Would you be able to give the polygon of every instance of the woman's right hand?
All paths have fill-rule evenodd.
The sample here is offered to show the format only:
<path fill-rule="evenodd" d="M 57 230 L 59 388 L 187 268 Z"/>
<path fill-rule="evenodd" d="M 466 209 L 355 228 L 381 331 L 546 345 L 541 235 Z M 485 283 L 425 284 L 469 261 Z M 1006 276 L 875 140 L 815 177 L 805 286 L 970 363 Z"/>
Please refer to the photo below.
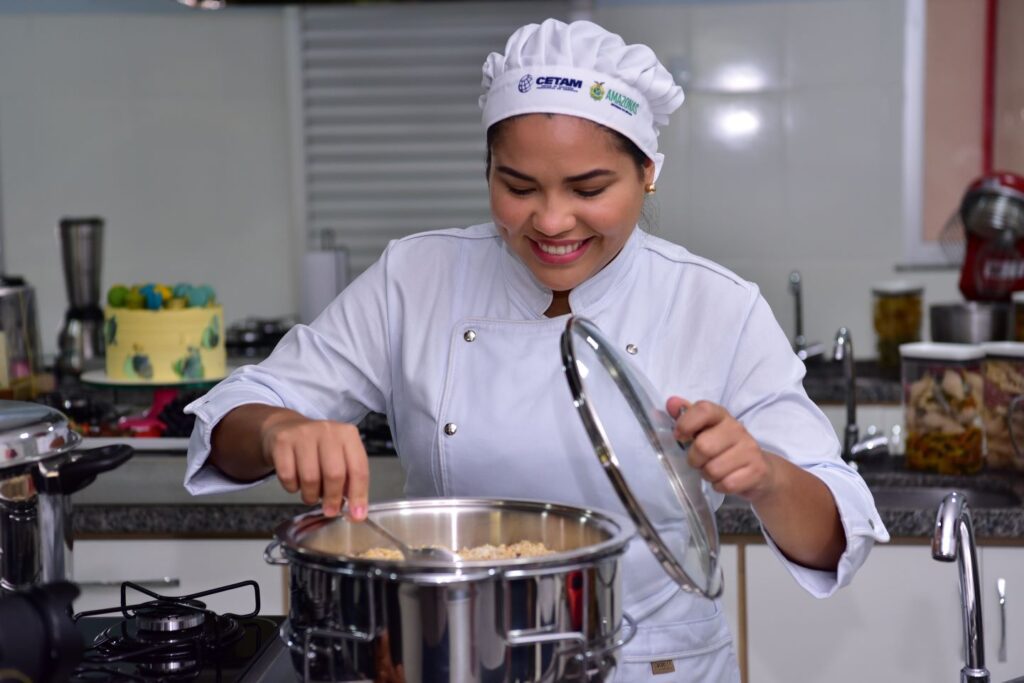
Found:
<path fill-rule="evenodd" d="M 323 514 L 329 517 L 339 514 L 344 500 L 348 500 L 350 515 L 357 520 L 365 518 L 367 510 L 369 474 L 368 459 L 356 425 L 325 420 L 312 420 L 292 411 L 277 411 L 263 422 L 260 432 L 263 458 L 266 464 L 273 467 L 283 487 L 292 494 L 300 490 L 303 502 L 311 506 L 321 499 Z"/>

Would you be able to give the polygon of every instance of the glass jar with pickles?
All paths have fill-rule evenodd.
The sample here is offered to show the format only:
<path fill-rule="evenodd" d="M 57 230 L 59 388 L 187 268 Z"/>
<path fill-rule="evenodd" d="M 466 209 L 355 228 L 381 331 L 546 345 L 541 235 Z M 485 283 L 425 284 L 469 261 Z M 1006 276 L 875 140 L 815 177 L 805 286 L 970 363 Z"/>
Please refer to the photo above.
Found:
<path fill-rule="evenodd" d="M 938 472 L 945 474 L 974 474 L 983 467 L 984 439 L 982 416 L 984 389 L 982 367 L 985 351 L 978 345 L 919 342 L 899 346 L 906 436 L 905 446 L 906 464 L 909 469 Z"/>
<path fill-rule="evenodd" d="M 895 374 L 900 366 L 900 345 L 921 340 L 923 287 L 912 283 L 901 281 L 878 283 L 872 287 L 873 307 L 873 323 L 876 334 L 876 346 L 879 368 Z"/>

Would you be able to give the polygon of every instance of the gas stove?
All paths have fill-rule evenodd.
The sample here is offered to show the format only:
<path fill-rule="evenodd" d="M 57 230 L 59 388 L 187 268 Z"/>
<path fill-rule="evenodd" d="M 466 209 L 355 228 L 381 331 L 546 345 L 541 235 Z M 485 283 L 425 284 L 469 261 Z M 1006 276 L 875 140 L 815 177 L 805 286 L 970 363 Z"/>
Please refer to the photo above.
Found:
<path fill-rule="evenodd" d="M 85 643 L 84 656 L 71 678 L 72 683 L 106 681 L 154 683 L 215 681 L 220 682 L 288 681 L 297 679 L 290 658 L 278 635 L 283 617 L 259 615 L 259 587 L 254 581 L 246 581 L 194 594 L 175 597 L 163 596 L 131 583 L 122 584 L 120 606 L 75 614 L 74 622 Z M 253 609 L 245 614 L 218 614 L 206 608 L 201 598 L 218 593 L 250 590 L 253 596 Z M 132 604 L 127 600 L 129 591 L 136 591 L 151 599 Z"/>

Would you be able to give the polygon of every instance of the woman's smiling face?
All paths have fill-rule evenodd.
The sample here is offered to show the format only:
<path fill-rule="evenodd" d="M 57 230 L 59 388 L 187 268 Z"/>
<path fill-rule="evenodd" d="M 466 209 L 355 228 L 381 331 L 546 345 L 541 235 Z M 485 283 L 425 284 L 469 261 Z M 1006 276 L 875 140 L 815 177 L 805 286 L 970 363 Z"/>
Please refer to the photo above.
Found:
<path fill-rule="evenodd" d="M 496 226 L 510 248 L 527 265 L 539 282 L 556 293 L 549 315 L 568 313 L 568 292 L 604 268 L 618 254 L 634 230 L 643 206 L 645 185 L 653 180 L 654 164 L 647 161 L 641 169 L 608 130 L 588 120 L 568 115 L 531 114 L 504 120 L 490 150 L 489 186 L 491 210 Z"/>

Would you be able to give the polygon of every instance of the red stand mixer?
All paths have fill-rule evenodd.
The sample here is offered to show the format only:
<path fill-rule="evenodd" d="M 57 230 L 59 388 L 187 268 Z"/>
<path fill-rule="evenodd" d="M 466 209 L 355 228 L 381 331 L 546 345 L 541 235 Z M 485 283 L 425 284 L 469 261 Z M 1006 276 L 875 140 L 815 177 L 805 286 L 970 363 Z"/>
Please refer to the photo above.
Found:
<path fill-rule="evenodd" d="M 966 242 L 959 283 L 959 289 L 967 301 L 1008 302 L 1013 291 L 1024 290 L 1024 177 L 1008 172 L 995 172 L 976 179 L 968 188 L 957 211 L 946 226 L 946 232 L 957 230 Z"/>

